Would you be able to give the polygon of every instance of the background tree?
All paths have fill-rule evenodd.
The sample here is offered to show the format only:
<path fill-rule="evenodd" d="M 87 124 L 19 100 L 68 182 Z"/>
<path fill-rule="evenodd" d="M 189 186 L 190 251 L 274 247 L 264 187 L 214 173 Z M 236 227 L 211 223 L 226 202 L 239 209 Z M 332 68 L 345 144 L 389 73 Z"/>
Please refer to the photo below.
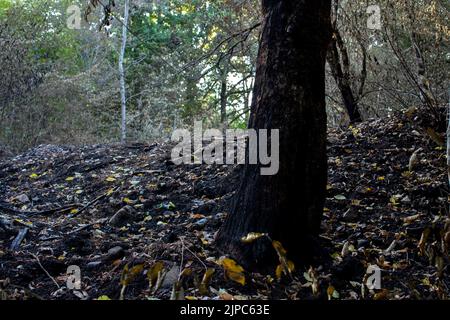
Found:
<path fill-rule="evenodd" d="M 124 15 L 122 23 L 122 38 L 119 57 L 119 72 L 120 84 L 121 106 L 121 142 L 124 143 L 126 139 L 126 117 L 127 113 L 126 102 L 126 92 L 125 77 L 124 64 L 125 54 L 127 43 L 128 26 L 129 14 L 129 0 L 125 0 L 124 7 Z"/>

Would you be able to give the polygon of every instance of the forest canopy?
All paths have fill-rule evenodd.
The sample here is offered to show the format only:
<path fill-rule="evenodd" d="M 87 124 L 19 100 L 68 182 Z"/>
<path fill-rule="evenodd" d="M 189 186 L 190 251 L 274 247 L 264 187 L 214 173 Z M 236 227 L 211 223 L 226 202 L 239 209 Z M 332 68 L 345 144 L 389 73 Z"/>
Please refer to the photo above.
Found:
<path fill-rule="evenodd" d="M 43 0 L 17 1 L 2 0 L 0 4 L 1 72 L 0 106 L 1 114 L 0 143 L 12 153 L 43 143 L 77 143 L 112 142 L 120 140 L 121 103 L 119 62 L 123 32 L 124 1 L 89 1 Z M 193 126 L 193 120 L 201 118 L 211 127 L 226 126 L 241 128 L 246 126 L 251 102 L 261 17 L 258 1 L 175 1 L 131 1 L 123 61 L 126 102 L 127 139 L 143 141 L 169 137 L 173 127 Z M 395 112 L 425 106 L 435 118 L 443 118 L 434 110 L 446 104 L 450 62 L 448 1 L 411 1 L 378 1 L 379 18 L 367 1 L 342 1 L 333 10 L 333 44 L 327 59 L 327 110 L 330 126 L 346 126 L 356 109 L 363 119 L 386 116 Z M 440 122 L 437 131 L 443 132 L 443 119 L 427 119 Z M 378 17 L 379 24 L 371 25 Z"/>

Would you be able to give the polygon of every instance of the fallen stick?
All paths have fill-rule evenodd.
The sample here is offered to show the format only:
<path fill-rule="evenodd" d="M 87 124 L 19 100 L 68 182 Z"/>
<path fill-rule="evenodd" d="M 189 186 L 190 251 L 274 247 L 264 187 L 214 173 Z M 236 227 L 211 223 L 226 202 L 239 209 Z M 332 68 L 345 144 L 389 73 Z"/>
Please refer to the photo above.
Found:
<path fill-rule="evenodd" d="M 90 202 L 79 210 L 76 214 L 77 215 L 81 214 L 83 212 L 96 203 L 100 200 L 108 196 L 109 196 L 119 189 L 119 187 L 117 187 L 112 190 L 113 191 L 108 191 L 99 196 Z"/>
<path fill-rule="evenodd" d="M 32 253 L 29 254 L 34 257 L 37 261 L 40 267 L 44 272 L 53 282 L 57 287 L 59 290 L 60 288 L 60 287 L 58 283 L 56 281 L 43 266 L 40 261 L 38 256 Z"/>
<path fill-rule="evenodd" d="M 17 251 L 19 248 L 22 242 L 26 236 L 29 230 L 30 229 L 26 227 L 26 228 L 21 229 L 16 237 L 13 241 L 10 247 L 10 250 L 15 251 Z"/>
<path fill-rule="evenodd" d="M 62 212 L 70 210 L 80 206 L 80 204 L 72 204 L 64 206 L 57 208 L 40 211 L 23 211 L 13 208 L 10 206 L 0 203 L 0 210 L 10 213 L 21 215 L 33 216 L 34 215 L 47 215 L 52 214 L 58 212 Z"/>

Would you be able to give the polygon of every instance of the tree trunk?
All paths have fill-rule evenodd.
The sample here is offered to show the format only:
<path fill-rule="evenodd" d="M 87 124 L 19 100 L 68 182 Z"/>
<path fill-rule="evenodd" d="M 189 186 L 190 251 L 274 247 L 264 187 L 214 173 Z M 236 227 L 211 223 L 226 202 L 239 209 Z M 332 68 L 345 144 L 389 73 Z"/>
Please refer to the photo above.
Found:
<path fill-rule="evenodd" d="M 355 98 L 350 82 L 349 76 L 344 73 L 340 61 L 338 48 L 335 40 L 333 40 L 330 45 L 329 52 L 328 50 L 327 60 L 329 64 L 333 78 L 335 81 L 341 94 L 343 103 L 346 110 L 349 116 L 351 123 L 357 123 L 362 121 L 361 115 L 358 109 L 358 104 Z"/>
<path fill-rule="evenodd" d="M 332 3 L 331 23 L 333 35 L 327 56 L 327 60 L 329 64 L 333 78 L 335 81 L 341 94 L 343 103 L 350 119 L 350 123 L 357 123 L 362 121 L 362 118 L 358 108 L 358 102 L 351 85 L 350 72 L 350 61 L 347 49 L 339 31 L 337 26 L 338 10 L 339 5 L 338 0 L 334 0 Z M 362 95 L 363 90 L 366 78 L 366 54 L 365 49 L 362 45 L 363 57 L 363 61 L 361 73 L 361 83 L 359 91 L 359 95 Z"/>
<path fill-rule="evenodd" d="M 122 33 L 122 40 L 120 53 L 119 58 L 119 78 L 120 84 L 121 106 L 121 142 L 124 143 L 126 139 L 126 95 L 125 78 L 124 65 L 123 67 L 127 40 L 128 19 L 129 13 L 129 0 L 125 0 L 124 11 L 124 15 Z"/>
<path fill-rule="evenodd" d="M 268 233 L 272 239 L 280 241 L 288 251 L 288 257 L 295 261 L 302 261 L 311 255 L 312 241 L 319 232 L 326 192 L 327 171 L 326 140 L 325 81 L 325 60 L 330 37 L 330 1 L 322 0 L 262 0 L 263 12 L 265 16 L 257 63 L 257 69 L 249 127 L 256 129 L 280 129 L 280 168 L 277 175 L 265 176 L 260 174 L 260 165 L 246 164 L 243 168 L 241 184 L 235 196 L 233 209 L 216 237 L 217 243 L 224 251 L 249 268 L 267 266 L 274 262 L 274 251 L 267 240 L 261 239 L 252 244 L 243 244 L 239 239 L 251 232 Z"/>
<path fill-rule="evenodd" d="M 228 125 L 227 122 L 227 84 L 228 72 L 227 68 L 223 68 L 225 69 L 221 71 L 221 81 L 220 102 L 220 115 L 221 119 L 220 119 L 223 129 L 226 129 Z"/>

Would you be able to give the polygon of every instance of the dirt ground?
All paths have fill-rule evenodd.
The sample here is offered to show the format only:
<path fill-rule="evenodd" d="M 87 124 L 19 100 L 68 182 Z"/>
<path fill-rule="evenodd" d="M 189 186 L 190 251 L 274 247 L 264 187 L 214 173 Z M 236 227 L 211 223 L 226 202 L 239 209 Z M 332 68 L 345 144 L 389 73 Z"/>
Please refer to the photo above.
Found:
<path fill-rule="evenodd" d="M 258 274 L 242 271 L 239 279 L 230 275 L 214 245 L 214 236 L 227 214 L 229 202 L 238 184 L 238 167 L 205 165 L 175 166 L 170 160 L 170 146 L 165 144 L 98 145 L 82 147 L 44 145 L 0 162 L 0 298 L 5 299 L 226 299 L 448 299 L 450 286 L 448 250 L 450 239 L 448 216 L 448 193 L 445 151 L 399 117 L 367 122 L 344 130 L 329 130 L 329 175 L 328 192 L 321 237 L 326 254 L 310 266 L 298 266 L 292 274 L 278 278 L 276 274 Z M 381 289 L 370 290 L 363 285 L 367 279 L 366 270 L 371 265 L 381 268 Z M 81 273 L 81 288 L 67 288 L 68 266 L 79 266 Z"/>

